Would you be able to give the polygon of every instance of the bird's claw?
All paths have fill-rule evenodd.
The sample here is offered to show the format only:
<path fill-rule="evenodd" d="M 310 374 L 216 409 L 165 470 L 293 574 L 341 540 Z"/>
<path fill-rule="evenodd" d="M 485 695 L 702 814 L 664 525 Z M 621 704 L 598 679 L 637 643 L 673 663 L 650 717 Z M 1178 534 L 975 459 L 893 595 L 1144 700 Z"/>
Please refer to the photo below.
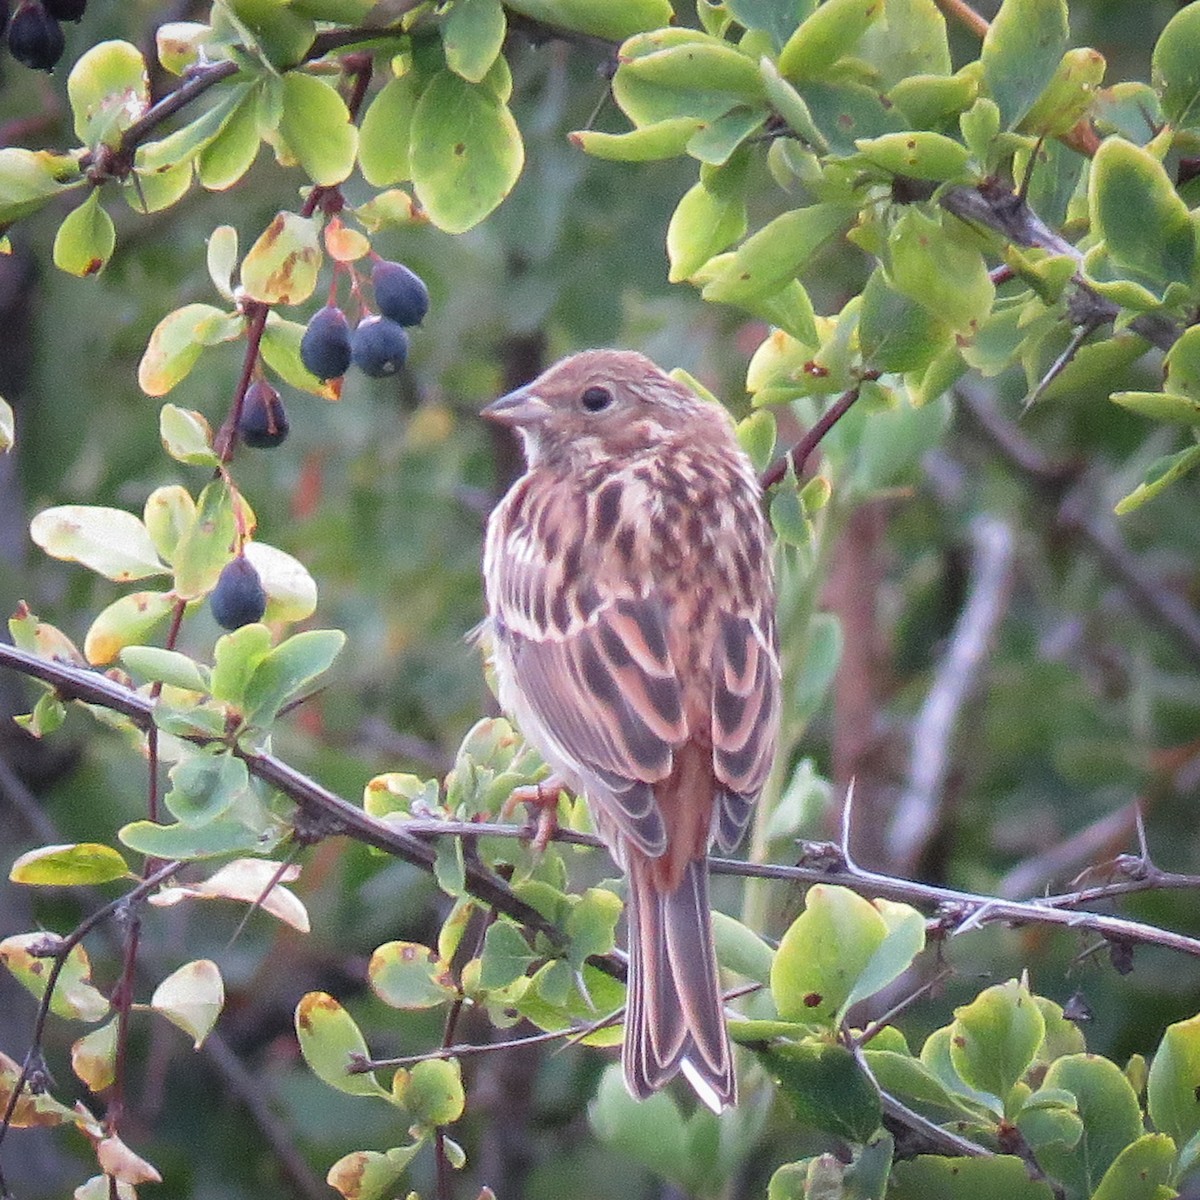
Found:
<path fill-rule="evenodd" d="M 530 809 L 526 835 L 531 837 L 534 850 L 542 854 L 558 829 L 557 812 L 559 796 L 564 787 L 562 780 L 552 776 L 538 783 L 519 786 L 513 790 L 501 809 L 501 819 L 509 819 L 518 806 L 524 804 Z"/>

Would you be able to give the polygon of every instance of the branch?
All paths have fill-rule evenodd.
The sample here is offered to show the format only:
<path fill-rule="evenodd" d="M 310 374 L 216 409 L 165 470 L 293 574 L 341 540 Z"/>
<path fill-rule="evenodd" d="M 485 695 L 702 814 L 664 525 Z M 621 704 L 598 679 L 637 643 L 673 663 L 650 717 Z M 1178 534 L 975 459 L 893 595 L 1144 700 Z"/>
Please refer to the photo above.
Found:
<path fill-rule="evenodd" d="M 1014 536 L 1008 525 L 998 519 L 983 517 L 973 523 L 971 535 L 974 548 L 968 595 L 925 702 L 912 728 L 912 754 L 908 787 L 897 806 L 888 831 L 889 861 L 906 873 L 913 871 L 936 832 L 942 808 L 942 797 L 951 761 L 954 737 L 963 710 L 982 671 L 996 630 L 1006 611 L 1012 576 Z"/>
<path fill-rule="evenodd" d="M 247 750 L 234 744 L 228 748 L 245 762 L 250 772 L 289 796 L 323 833 L 345 835 L 394 855 L 431 874 L 436 856 L 432 845 L 394 825 L 376 819 L 271 754 Z M 0 666 L 7 666 L 51 685 L 61 698 L 95 704 L 125 716 L 144 731 L 153 726 L 154 706 L 147 698 L 97 672 L 42 658 L 0 641 Z M 465 863 L 467 890 L 479 900 L 548 937 L 556 947 L 565 945 L 564 934 L 512 891 L 503 881 L 477 863 Z M 602 970 L 623 978 L 625 968 L 612 956 L 591 960 Z M 226 744 L 220 739 L 198 736 L 190 740 L 199 745 Z"/>
<path fill-rule="evenodd" d="M 1108 514 L 1099 512 L 1093 498 L 1078 487 L 1060 503 L 1057 515 L 1059 526 L 1082 542 L 1139 611 L 1173 639 L 1192 662 L 1200 666 L 1200 617 L 1178 593 L 1169 589 L 1153 570 L 1125 544 L 1117 524 Z M 1011 423 L 1005 420 L 979 389 L 961 381 L 955 392 L 964 410 L 973 418 L 994 449 L 1012 468 L 1030 479 L 1048 502 L 1059 502 L 1067 482 L 1078 473 L 1071 467 L 1051 461 Z"/>
<path fill-rule="evenodd" d="M 785 455 L 762 474 L 760 484 L 764 490 L 780 482 L 785 476 L 790 466 L 797 476 L 801 474 L 807 459 L 827 433 L 858 399 L 863 381 L 878 378 L 880 372 L 867 370 L 856 384 L 841 395 L 822 415 L 805 434 Z"/>
<path fill-rule="evenodd" d="M 1071 257 L 1078 265 L 1072 281 L 1086 299 L 1087 319 L 1077 323 L 1097 325 L 1114 321 L 1121 313 L 1120 307 L 1097 293 L 1082 275 L 1082 253 L 1073 245 L 1050 229 L 1022 197 L 997 180 L 987 180 L 975 187 L 952 187 L 942 194 L 939 203 L 949 212 L 963 220 L 987 227 L 1019 246 L 1044 249 L 1053 254 Z M 1168 318 L 1142 313 L 1129 321 L 1129 327 L 1141 337 L 1162 350 L 1169 350 L 1182 334 L 1182 328 Z"/>
<path fill-rule="evenodd" d="M 1112 941 L 1160 946 L 1200 958 L 1200 940 L 1126 919 L 1081 910 L 1082 906 L 1146 890 L 1200 889 L 1200 877 L 1162 871 L 1142 859 L 1117 862 L 1117 871 L 1132 867 L 1135 873 L 1113 883 L 1035 900 L 1015 901 L 895 878 L 848 864 L 836 847 L 805 843 L 805 857 L 815 865 L 754 863 L 724 858 L 709 859 L 713 873 L 796 882 L 841 884 L 856 891 L 938 909 L 938 925 L 957 933 L 990 923 L 1043 924 L 1082 929 Z M 401 827 L 379 821 L 272 755 L 232 747 L 232 751 L 246 763 L 249 771 L 289 796 L 327 832 L 350 836 L 432 872 L 435 852 L 428 839 L 439 836 L 526 838 L 524 827 L 508 824 L 412 819 Z M 142 729 L 151 725 L 153 708 L 145 698 L 99 673 L 36 657 L 5 643 L 0 643 L 0 663 L 51 684 L 61 697 L 99 705 L 125 715 Z M 467 890 L 478 899 L 562 945 L 564 935 L 512 892 L 496 875 L 467 860 Z M 604 849 L 604 843 L 594 836 L 560 828 L 552 840 Z M 623 979 L 625 966 L 618 955 L 589 960 L 605 972 Z M 218 739 L 195 737 L 196 745 L 220 744 Z"/>

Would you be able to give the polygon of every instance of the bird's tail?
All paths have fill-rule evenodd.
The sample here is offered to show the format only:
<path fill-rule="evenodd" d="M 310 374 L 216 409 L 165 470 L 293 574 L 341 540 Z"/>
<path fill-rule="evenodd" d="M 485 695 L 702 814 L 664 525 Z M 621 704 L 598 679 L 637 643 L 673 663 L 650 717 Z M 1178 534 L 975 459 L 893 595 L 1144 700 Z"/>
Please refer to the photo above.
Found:
<path fill-rule="evenodd" d="M 623 1058 L 625 1081 L 632 1095 L 642 1100 L 682 1072 L 705 1103 L 715 1111 L 736 1103 L 736 1086 L 730 1045 L 724 1022 L 709 908 L 707 860 L 702 857 L 690 860 L 675 891 L 664 891 L 655 877 L 655 860 L 631 853 L 629 865 L 629 970 Z"/>

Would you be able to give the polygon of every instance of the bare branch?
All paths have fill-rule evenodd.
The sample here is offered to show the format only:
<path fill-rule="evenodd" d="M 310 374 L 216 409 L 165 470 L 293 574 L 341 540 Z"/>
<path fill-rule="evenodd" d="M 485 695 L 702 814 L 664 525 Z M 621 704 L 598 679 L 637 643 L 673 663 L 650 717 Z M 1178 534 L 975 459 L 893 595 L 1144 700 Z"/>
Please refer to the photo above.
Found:
<path fill-rule="evenodd" d="M 1014 541 L 1012 529 L 998 518 L 980 517 L 972 524 L 971 537 L 974 549 L 966 601 L 926 699 L 913 725 L 911 766 L 908 785 L 894 813 L 887 836 L 890 862 L 905 875 L 913 872 L 939 827 L 944 789 L 952 758 L 954 736 L 964 707 L 973 692 L 985 663 L 996 631 L 1006 611 L 1011 588 Z"/>

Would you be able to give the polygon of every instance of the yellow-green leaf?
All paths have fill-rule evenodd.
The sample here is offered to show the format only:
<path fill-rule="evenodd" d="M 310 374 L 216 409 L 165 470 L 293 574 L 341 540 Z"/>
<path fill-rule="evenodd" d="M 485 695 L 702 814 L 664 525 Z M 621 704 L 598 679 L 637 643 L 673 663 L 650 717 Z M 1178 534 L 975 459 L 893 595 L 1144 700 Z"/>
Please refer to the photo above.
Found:
<path fill-rule="evenodd" d="M 81 277 L 92 275 L 101 271 L 113 253 L 116 237 L 113 220 L 99 202 L 99 189 L 93 189 L 86 199 L 65 217 L 56 234 L 53 247 L 53 261 L 60 270 Z"/>
<path fill-rule="evenodd" d="M 41 847 L 22 854 L 14 862 L 8 875 L 12 882 L 31 885 L 56 886 L 71 886 L 103 883 L 129 876 L 129 867 L 119 852 L 111 847 L 101 843 L 77 843 Z"/>

